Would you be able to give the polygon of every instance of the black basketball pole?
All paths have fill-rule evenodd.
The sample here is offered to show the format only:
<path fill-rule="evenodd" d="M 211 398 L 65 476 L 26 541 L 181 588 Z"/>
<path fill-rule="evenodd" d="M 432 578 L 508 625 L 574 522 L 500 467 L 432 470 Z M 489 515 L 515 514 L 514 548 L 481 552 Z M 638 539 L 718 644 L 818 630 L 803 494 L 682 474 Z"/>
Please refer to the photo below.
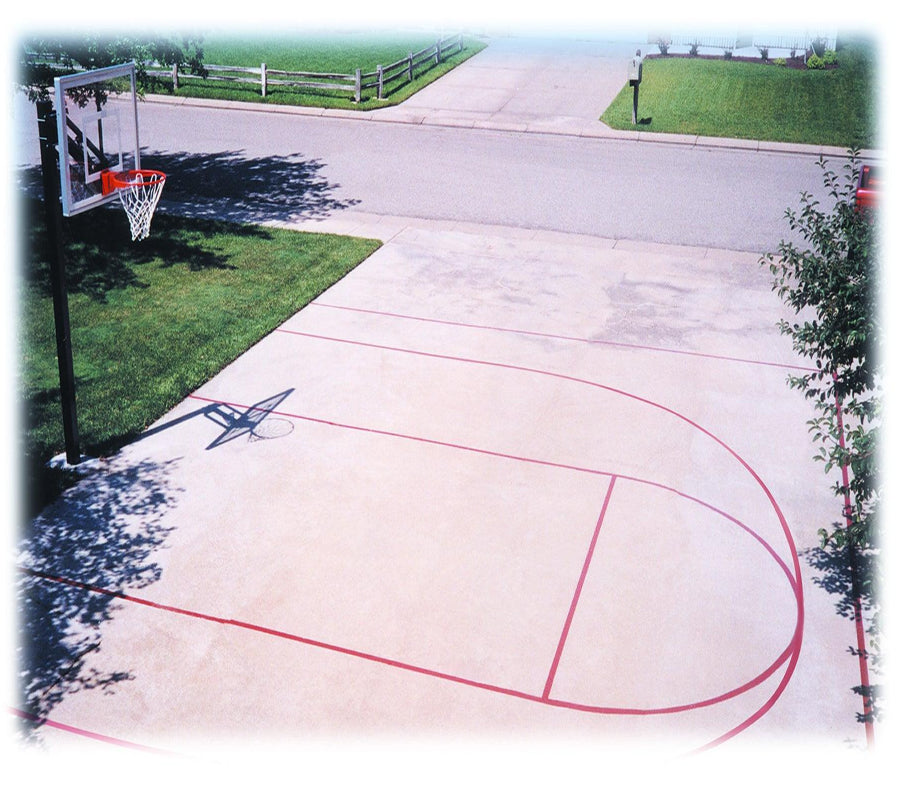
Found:
<path fill-rule="evenodd" d="M 37 105 L 38 124 L 43 178 L 45 213 L 51 253 L 50 258 L 51 280 L 55 320 L 62 414 L 67 463 L 74 466 L 81 461 L 75 395 L 75 382 L 73 366 L 62 228 L 62 212 L 60 200 L 58 138 L 56 114 L 50 101 L 39 101 Z"/>

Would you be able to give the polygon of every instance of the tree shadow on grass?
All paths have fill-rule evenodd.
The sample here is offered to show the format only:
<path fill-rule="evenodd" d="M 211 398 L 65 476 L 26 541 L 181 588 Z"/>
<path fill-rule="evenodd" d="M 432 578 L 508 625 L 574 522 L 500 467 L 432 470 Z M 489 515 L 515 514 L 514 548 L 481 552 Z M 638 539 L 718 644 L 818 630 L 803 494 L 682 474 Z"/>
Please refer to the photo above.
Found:
<path fill-rule="evenodd" d="M 183 265 L 194 271 L 231 268 L 227 254 L 216 252 L 201 244 L 196 234 L 211 234 L 224 227 L 223 223 L 161 215 L 154 218 L 150 237 L 140 242 L 132 242 L 127 220 L 119 209 L 105 207 L 67 219 L 63 227 L 63 252 L 65 260 L 66 283 L 69 294 L 80 294 L 102 303 L 112 291 L 145 287 L 140 275 L 141 266 L 161 259 L 166 266 Z M 28 199 L 23 202 L 23 217 L 22 274 L 25 281 L 48 299 L 52 296 L 50 262 L 56 255 L 46 229 L 41 200 Z M 228 224 L 228 233 L 263 238 L 269 236 L 265 228 Z"/>
<path fill-rule="evenodd" d="M 215 252 L 201 246 L 194 234 L 211 235 L 221 228 L 231 234 L 267 237 L 269 232 L 259 224 L 323 218 L 358 204 L 359 200 L 338 197 L 339 185 L 329 182 L 322 174 L 322 161 L 305 159 L 300 154 L 247 158 L 241 150 L 207 154 L 143 152 L 142 165 L 165 172 L 168 178 L 147 240 L 132 242 L 126 217 L 116 202 L 64 220 L 67 285 L 70 293 L 82 293 L 102 301 L 110 290 L 141 286 L 140 265 L 159 258 L 171 265 L 186 265 L 192 270 L 229 267 L 228 254 Z M 40 167 L 21 168 L 16 175 L 21 193 L 37 198 L 22 201 L 20 223 L 23 233 L 24 277 L 50 295 L 49 262 L 56 251 L 50 249 L 43 209 Z"/>
<path fill-rule="evenodd" d="M 808 549 L 802 553 L 808 564 L 819 574 L 812 582 L 835 598 L 835 606 L 837 613 L 855 623 L 857 618 L 856 607 L 857 597 L 863 611 L 873 611 L 876 621 L 879 615 L 878 597 L 875 580 L 878 572 L 878 554 L 874 551 L 856 551 L 852 553 L 849 546 L 841 546 L 830 543 L 826 546 Z M 882 688 L 880 684 L 856 685 L 852 690 L 860 699 L 864 708 L 868 706 L 871 713 L 858 712 L 856 717 L 859 723 L 873 722 L 881 717 L 879 702 Z M 864 656 L 871 667 L 877 667 L 880 658 L 876 643 L 869 642 Z M 848 652 L 857 658 L 861 656 L 857 644 L 848 645 Z M 870 637 L 873 631 L 869 622 L 868 628 Z M 856 579 L 852 570 L 855 565 Z"/>
<path fill-rule="evenodd" d="M 109 670 L 90 666 L 90 654 L 102 651 L 102 627 L 121 606 L 115 595 L 96 590 L 120 592 L 142 588 L 158 580 L 162 572 L 153 555 L 162 547 L 171 527 L 166 525 L 164 515 L 174 504 L 178 491 L 171 483 L 175 461 L 163 464 L 144 461 L 129 466 L 122 461 L 95 469 L 39 516 L 25 525 L 18 547 L 16 596 L 19 620 L 17 648 L 22 737 L 30 740 L 56 705 L 70 693 L 99 688 L 112 693 L 118 683 L 134 679 L 128 666 Z"/>

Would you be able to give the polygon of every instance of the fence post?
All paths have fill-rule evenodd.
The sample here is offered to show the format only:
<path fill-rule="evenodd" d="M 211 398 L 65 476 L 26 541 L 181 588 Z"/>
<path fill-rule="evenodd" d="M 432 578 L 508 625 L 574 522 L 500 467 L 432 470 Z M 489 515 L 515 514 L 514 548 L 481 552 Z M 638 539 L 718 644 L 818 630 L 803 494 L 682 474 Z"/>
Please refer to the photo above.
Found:
<path fill-rule="evenodd" d="M 361 69 L 357 67 L 355 74 L 355 102 L 358 103 L 361 101 Z"/>
<path fill-rule="evenodd" d="M 260 73 L 261 79 L 261 96 L 266 98 L 267 92 L 267 69 L 266 64 L 264 61 L 261 65 Z"/>
<path fill-rule="evenodd" d="M 378 83 L 377 93 L 377 97 L 379 100 L 383 99 L 383 68 L 380 64 L 376 68 Z"/>
<path fill-rule="evenodd" d="M 435 64 L 440 64 L 441 60 L 441 39 L 439 38 L 436 43 Z"/>
<path fill-rule="evenodd" d="M 173 90 L 177 90 L 179 86 L 178 83 L 178 63 L 174 63 L 172 69 Z"/>

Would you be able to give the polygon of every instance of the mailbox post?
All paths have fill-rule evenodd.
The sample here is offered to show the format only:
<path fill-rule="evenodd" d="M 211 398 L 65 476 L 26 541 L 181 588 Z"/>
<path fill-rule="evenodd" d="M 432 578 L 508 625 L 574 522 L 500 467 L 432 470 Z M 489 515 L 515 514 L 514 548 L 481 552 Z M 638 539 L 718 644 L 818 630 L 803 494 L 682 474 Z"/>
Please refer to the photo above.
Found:
<path fill-rule="evenodd" d="M 628 79 L 629 83 L 633 88 L 633 101 L 632 124 L 637 125 L 638 99 L 639 86 L 642 79 L 642 61 L 641 50 L 638 49 L 634 57 L 629 61 L 628 70 Z"/>

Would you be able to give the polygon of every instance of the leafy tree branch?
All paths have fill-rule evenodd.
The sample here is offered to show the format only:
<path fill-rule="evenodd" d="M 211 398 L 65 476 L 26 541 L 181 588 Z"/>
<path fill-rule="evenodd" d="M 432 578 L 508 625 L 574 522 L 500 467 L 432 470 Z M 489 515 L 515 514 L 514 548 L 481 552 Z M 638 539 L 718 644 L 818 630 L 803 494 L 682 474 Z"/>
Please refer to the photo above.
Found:
<path fill-rule="evenodd" d="M 881 498 L 878 438 L 882 412 L 882 381 L 881 354 L 883 333 L 878 310 L 878 265 L 880 246 L 874 209 L 858 211 L 854 197 L 861 165 L 857 151 L 853 151 L 841 174 L 828 169 L 826 160 L 819 161 L 832 206 L 827 210 L 807 192 L 801 196 L 801 209 L 785 211 L 789 227 L 804 243 L 780 242 L 777 255 L 767 254 L 761 260 L 773 274 L 773 289 L 795 313 L 794 321 L 781 320 L 778 328 L 792 339 L 794 350 L 815 363 L 815 371 L 788 378 L 789 385 L 812 400 L 818 415 L 807 423 L 817 448 L 814 458 L 823 463 L 826 472 L 847 468 L 848 476 L 835 484 L 835 493 L 850 506 L 843 509 L 844 522 L 819 531 L 824 542 L 850 543 L 859 548 L 873 548 L 877 542 L 877 512 Z"/>
<path fill-rule="evenodd" d="M 880 604 L 877 596 L 879 508 L 882 498 L 878 441 L 882 415 L 883 374 L 881 356 L 884 335 L 878 308 L 878 267 L 880 248 L 876 208 L 861 209 L 854 198 L 862 163 L 853 149 L 842 173 L 834 173 L 821 158 L 819 162 L 832 206 L 826 209 L 808 193 L 802 194 L 800 210 L 786 210 L 788 225 L 802 243 L 781 242 L 776 255 L 769 253 L 760 260 L 773 274 L 773 289 L 795 313 L 794 321 L 779 321 L 780 332 L 791 337 L 795 351 L 814 362 L 815 371 L 788 377 L 788 384 L 813 402 L 815 415 L 807 424 L 816 449 L 813 458 L 822 463 L 826 474 L 839 469 L 839 481 L 832 486 L 840 504 L 841 519 L 819 530 L 822 545 L 807 552 L 812 565 L 824 573 L 814 581 L 827 591 L 838 595 L 838 612 L 857 621 L 857 644 L 849 652 L 876 666 L 880 661 Z M 856 718 L 867 725 L 879 716 L 879 686 L 868 681 L 852 690 L 863 699 L 863 712 Z M 869 633 L 868 647 L 859 635 L 861 626 Z M 862 624 L 866 612 L 869 626 Z"/>
<path fill-rule="evenodd" d="M 155 61 L 165 66 L 178 66 L 179 70 L 204 76 L 202 37 L 191 34 L 176 36 L 151 34 L 146 36 L 100 37 L 87 36 L 71 39 L 49 36 L 31 37 L 22 41 L 17 82 L 33 102 L 47 99 L 55 77 L 81 70 L 92 70 L 135 60 L 136 74 L 139 88 L 145 90 L 156 85 L 159 79 L 147 73 L 145 64 Z"/>

